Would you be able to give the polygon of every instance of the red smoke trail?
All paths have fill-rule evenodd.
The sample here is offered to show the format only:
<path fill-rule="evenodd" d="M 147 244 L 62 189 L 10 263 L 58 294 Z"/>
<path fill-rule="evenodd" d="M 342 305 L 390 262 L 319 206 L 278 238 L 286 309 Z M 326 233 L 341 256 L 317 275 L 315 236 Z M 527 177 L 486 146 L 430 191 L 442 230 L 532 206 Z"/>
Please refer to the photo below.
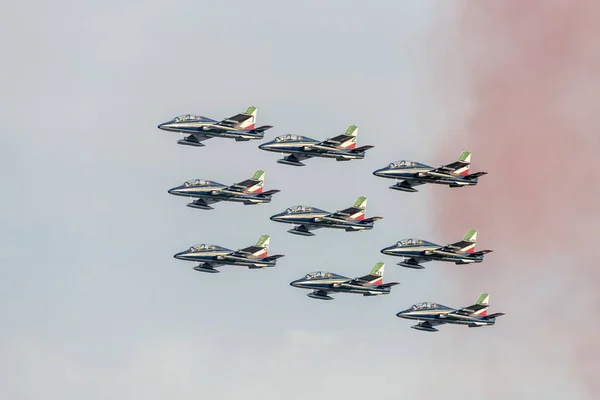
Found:
<path fill-rule="evenodd" d="M 469 1 L 464 4 L 453 32 L 438 37 L 451 50 L 448 62 L 460 64 L 459 75 L 444 69 L 442 86 L 454 85 L 442 103 L 465 102 L 466 114 L 451 118 L 445 148 L 440 150 L 440 162 L 454 159 L 463 148 L 473 152 L 472 171 L 489 171 L 476 187 L 457 189 L 429 188 L 441 192 L 436 197 L 442 236 L 450 240 L 471 227 L 479 229 L 480 248 L 496 249 L 482 264 L 471 268 L 469 273 L 458 272 L 457 283 L 463 291 L 489 290 L 492 295 L 491 312 L 506 311 L 505 322 L 513 324 L 515 344 L 535 354 L 543 368 L 545 360 L 560 358 L 574 378 L 579 379 L 590 399 L 600 399 L 600 317 L 600 251 L 600 168 L 600 1 L 506 0 L 502 1 Z M 565 351 L 562 359 L 554 353 Z"/>

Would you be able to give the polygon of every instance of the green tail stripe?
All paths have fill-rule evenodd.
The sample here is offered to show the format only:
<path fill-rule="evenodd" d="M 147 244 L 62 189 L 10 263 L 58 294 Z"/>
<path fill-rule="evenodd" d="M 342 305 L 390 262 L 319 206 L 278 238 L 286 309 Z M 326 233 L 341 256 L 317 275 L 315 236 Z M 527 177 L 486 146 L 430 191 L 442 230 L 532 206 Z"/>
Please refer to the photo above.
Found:
<path fill-rule="evenodd" d="M 473 237 L 477 234 L 477 231 L 472 229 L 470 231 L 469 229 L 463 239 L 463 241 L 472 241 Z"/>
<path fill-rule="evenodd" d="M 356 132 L 358 128 L 356 125 L 352 125 L 348 127 L 345 133 L 345 135 L 349 135 L 354 136 L 356 135 Z"/>
<path fill-rule="evenodd" d="M 481 305 L 485 305 L 489 298 L 489 294 L 485 293 L 482 293 L 477 300 L 476 304 Z"/>
<path fill-rule="evenodd" d="M 262 170 L 257 170 L 253 176 L 252 179 L 253 180 L 263 181 L 264 180 L 265 172 Z"/>
<path fill-rule="evenodd" d="M 377 273 L 385 264 L 382 262 L 377 262 L 373 268 L 370 273 L 370 275 L 377 275 Z"/>
<path fill-rule="evenodd" d="M 256 244 L 257 247 L 264 247 L 264 245 L 270 238 L 270 236 L 268 235 L 262 235 Z"/>
<path fill-rule="evenodd" d="M 358 198 L 354 204 L 354 207 L 358 208 L 363 207 L 367 200 L 367 198 L 363 196 L 362 196 Z"/>
<path fill-rule="evenodd" d="M 244 114 L 248 114 L 250 115 L 254 113 L 257 109 L 255 106 L 249 106 L 245 112 Z"/>
<path fill-rule="evenodd" d="M 466 161 L 469 157 L 471 154 L 471 152 L 465 151 L 463 152 L 462 152 L 458 159 L 458 161 Z"/>

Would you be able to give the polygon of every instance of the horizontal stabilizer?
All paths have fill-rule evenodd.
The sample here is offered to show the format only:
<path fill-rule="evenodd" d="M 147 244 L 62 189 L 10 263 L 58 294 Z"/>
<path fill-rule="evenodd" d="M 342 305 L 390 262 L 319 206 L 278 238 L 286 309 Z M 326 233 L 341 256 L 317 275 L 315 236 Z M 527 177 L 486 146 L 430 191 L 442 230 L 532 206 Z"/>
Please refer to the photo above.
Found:
<path fill-rule="evenodd" d="M 280 192 L 280 190 L 274 190 L 276 189 L 272 190 L 271 190 L 263 192 L 259 194 L 258 193 L 258 197 L 269 197 L 275 194 Z"/>
<path fill-rule="evenodd" d="M 482 250 L 480 251 L 479 251 L 471 253 L 472 256 L 480 256 L 493 252 L 493 250 Z"/>
<path fill-rule="evenodd" d="M 369 145 L 366 145 L 350 150 L 352 153 L 359 153 L 364 152 L 375 147 L 376 146 Z"/>
<path fill-rule="evenodd" d="M 488 315 L 487 315 L 481 318 L 486 319 L 493 319 L 497 317 L 499 317 L 505 315 L 505 313 L 496 313 Z"/>
<path fill-rule="evenodd" d="M 387 283 L 383 284 L 377 286 L 381 288 L 391 287 L 397 285 L 401 284 L 398 282 L 388 282 L 390 283 Z"/>
<path fill-rule="evenodd" d="M 273 255 L 263 258 L 262 257 L 262 261 L 271 262 L 269 261 L 274 261 L 285 256 L 286 255 L 279 254 L 275 254 L 277 255 Z"/>
<path fill-rule="evenodd" d="M 367 218 L 363 220 L 361 220 L 361 223 L 369 223 L 377 221 L 383 219 L 383 217 L 377 216 L 373 217 Z"/>
<path fill-rule="evenodd" d="M 248 131 L 251 133 L 262 133 L 267 130 L 273 128 L 273 126 L 268 125 L 264 125 L 257 128 L 251 129 Z"/>
<path fill-rule="evenodd" d="M 478 172 L 476 173 L 470 174 L 465 176 L 464 178 L 470 180 L 475 179 L 481 176 L 488 174 L 487 172 Z"/>

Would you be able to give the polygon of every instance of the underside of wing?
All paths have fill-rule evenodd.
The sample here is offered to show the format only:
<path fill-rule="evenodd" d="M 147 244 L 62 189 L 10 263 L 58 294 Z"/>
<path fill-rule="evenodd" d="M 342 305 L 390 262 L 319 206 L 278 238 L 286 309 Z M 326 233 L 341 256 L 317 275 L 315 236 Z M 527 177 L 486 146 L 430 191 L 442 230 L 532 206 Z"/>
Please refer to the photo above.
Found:
<path fill-rule="evenodd" d="M 200 133 L 192 133 L 191 135 L 197 142 L 201 142 L 209 139 L 213 136 L 208 135 L 204 135 Z"/>
<path fill-rule="evenodd" d="M 302 166 L 306 165 L 302 163 L 302 161 L 313 157 L 313 156 L 300 153 L 295 153 L 288 155 L 281 159 L 277 160 L 278 164 L 279 163 L 296 166 Z"/>
<path fill-rule="evenodd" d="M 392 189 L 407 192 L 417 192 L 418 190 L 413 188 L 416 186 L 422 185 L 426 183 L 426 182 L 421 181 L 417 180 L 404 180 L 402 181 L 391 186 L 390 185 L 390 189 Z"/>
<path fill-rule="evenodd" d="M 333 298 L 328 295 L 329 292 L 325 290 L 319 289 L 321 290 L 316 290 L 312 292 L 307 294 L 307 296 L 315 299 L 326 300 L 333 300 Z"/>
<path fill-rule="evenodd" d="M 188 207 L 200 209 L 209 210 L 214 209 L 210 205 L 218 202 L 222 200 L 209 197 L 203 197 L 197 199 L 192 202 L 187 204 Z"/>
<path fill-rule="evenodd" d="M 397 264 L 399 265 L 407 268 L 416 269 L 422 269 L 426 268 L 421 265 L 421 264 L 427 262 L 432 261 L 431 259 L 422 257 L 410 257 L 412 258 L 407 258 Z"/>
<path fill-rule="evenodd" d="M 214 268 L 219 266 L 219 264 L 209 263 L 202 263 L 193 268 L 195 269 L 194 270 L 201 272 L 214 273 L 218 273 L 221 272 L 215 269 L 217 268 Z"/>
<path fill-rule="evenodd" d="M 444 322 L 440 321 L 423 321 L 416 324 L 418 325 L 411 326 L 411 328 L 418 330 L 430 332 L 436 332 L 439 330 L 433 327 L 438 326 L 444 324 Z"/>
<path fill-rule="evenodd" d="M 185 145 L 193 146 L 197 147 L 201 147 L 205 146 L 202 142 L 208 139 L 210 139 L 210 136 L 203 135 L 199 133 L 192 133 L 184 138 L 177 141 L 178 144 Z"/>
<path fill-rule="evenodd" d="M 320 226 L 308 224 L 304 224 L 297 226 L 292 229 L 288 230 L 289 233 L 295 234 L 303 236 L 312 236 L 316 235 L 310 231 L 312 231 L 321 228 Z"/>

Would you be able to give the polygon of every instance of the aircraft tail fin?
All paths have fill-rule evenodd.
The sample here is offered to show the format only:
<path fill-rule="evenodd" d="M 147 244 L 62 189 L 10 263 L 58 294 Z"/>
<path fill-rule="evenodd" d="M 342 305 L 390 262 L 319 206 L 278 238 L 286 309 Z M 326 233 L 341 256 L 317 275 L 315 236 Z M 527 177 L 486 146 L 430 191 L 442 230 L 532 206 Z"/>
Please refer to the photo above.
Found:
<path fill-rule="evenodd" d="M 251 179 L 251 181 L 255 181 L 256 183 L 246 189 L 245 193 L 254 193 L 259 194 L 263 192 L 264 183 L 265 177 L 265 171 L 261 170 L 257 170 Z"/>
<path fill-rule="evenodd" d="M 243 113 L 245 116 L 249 116 L 251 117 L 242 122 L 239 126 L 240 129 L 244 129 L 253 130 L 255 127 L 257 112 L 257 107 L 253 106 L 249 106 L 245 112 Z"/>
<path fill-rule="evenodd" d="M 347 129 L 344 135 L 352 137 L 350 139 L 344 142 L 341 146 L 343 149 L 347 149 L 349 150 L 354 149 L 356 148 L 356 144 L 358 131 L 358 127 L 356 125 L 352 125 L 347 128 Z"/>
<path fill-rule="evenodd" d="M 489 294 L 485 293 L 481 293 L 473 307 L 476 311 L 474 311 L 472 315 L 481 316 L 486 316 L 489 305 Z"/>
<path fill-rule="evenodd" d="M 252 254 L 255 256 L 263 258 L 267 258 L 268 257 L 268 253 L 270 242 L 270 236 L 268 235 L 262 235 L 257 242 L 255 246 L 255 247 L 260 248 Z"/>
<path fill-rule="evenodd" d="M 349 217 L 349 219 L 356 220 L 364 220 L 366 211 L 367 203 L 367 198 L 363 196 L 360 196 L 355 202 L 352 208 L 356 212 Z"/>
<path fill-rule="evenodd" d="M 383 282 L 383 278 L 385 266 L 386 265 L 382 262 L 377 262 L 368 275 L 366 275 L 358 279 L 360 279 L 366 281 L 374 285 L 381 285 Z"/>
<path fill-rule="evenodd" d="M 475 251 L 477 235 L 477 231 L 473 229 L 471 229 L 467 231 L 467 232 L 460 243 L 461 247 L 459 251 L 465 253 L 474 253 Z"/>
<path fill-rule="evenodd" d="M 469 175 L 469 171 L 471 159 L 471 153 L 467 151 L 463 151 L 460 155 L 457 160 L 458 165 L 454 172 L 454 173 L 458 175 L 467 176 Z"/>

